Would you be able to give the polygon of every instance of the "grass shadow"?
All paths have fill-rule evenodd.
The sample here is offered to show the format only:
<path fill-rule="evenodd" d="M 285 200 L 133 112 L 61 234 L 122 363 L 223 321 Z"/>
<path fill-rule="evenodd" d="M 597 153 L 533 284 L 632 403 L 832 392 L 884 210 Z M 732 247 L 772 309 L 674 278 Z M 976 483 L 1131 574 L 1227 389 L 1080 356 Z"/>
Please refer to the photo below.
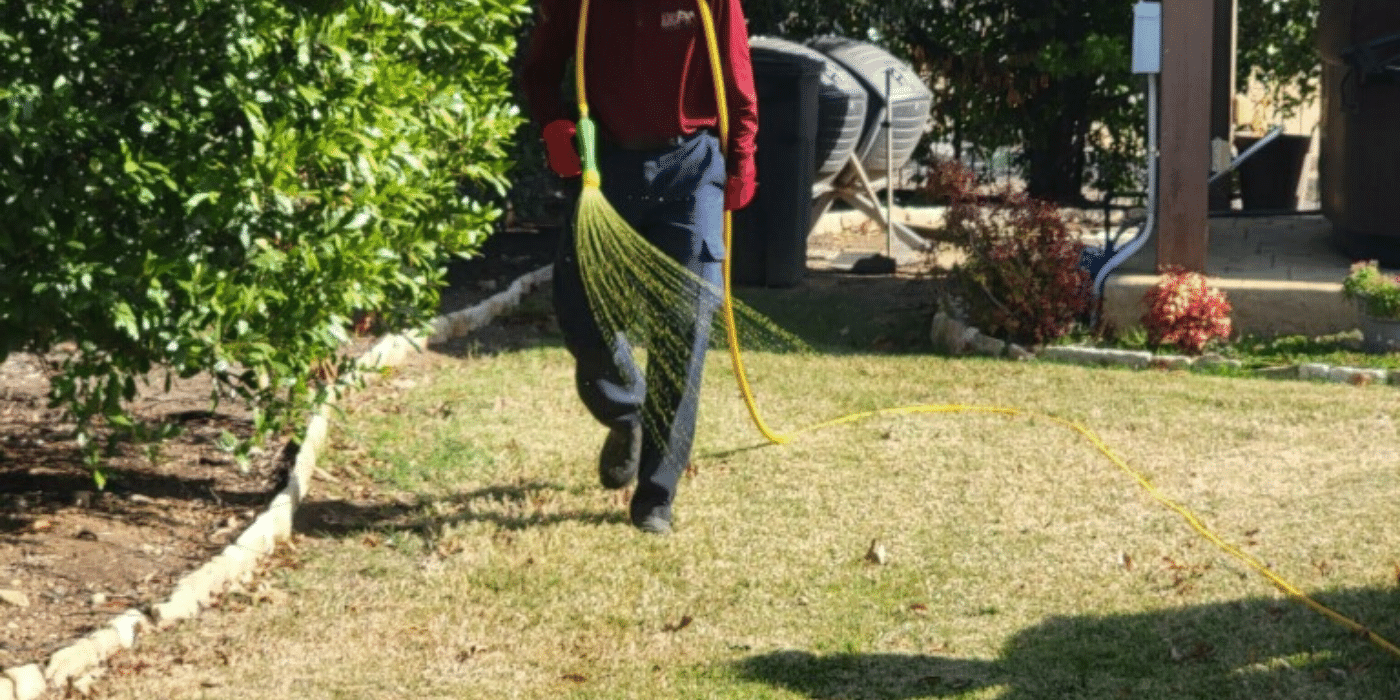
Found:
<path fill-rule="evenodd" d="M 831 354 L 915 354 L 929 352 L 928 323 L 934 311 L 929 281 L 907 276 L 865 276 L 829 270 L 811 270 L 799 284 L 788 288 L 737 287 L 733 292 L 736 298 L 819 352 Z M 563 341 L 551 302 L 552 287 L 547 283 L 524 297 L 517 307 L 506 312 L 488 326 L 444 342 L 431 344 L 425 350 L 453 357 L 489 356 L 541 348 L 563 347 Z M 711 353 L 728 351 L 721 317 L 716 316 Z M 795 349 L 786 347 L 740 347 L 744 351 L 788 352 Z"/>
<path fill-rule="evenodd" d="M 945 697 L 977 687 L 989 676 L 990 666 L 982 662 L 926 655 L 882 653 L 854 653 L 846 652 L 821 655 L 806 651 L 785 650 L 746 658 L 737 665 L 741 676 L 813 698 L 880 698 L 889 700 Z"/>
<path fill-rule="evenodd" d="M 566 492 L 567 488 L 561 484 L 535 481 L 519 484 L 486 487 L 454 495 L 440 501 L 455 508 L 456 512 L 445 517 L 432 519 L 432 523 L 438 527 L 460 523 L 488 522 L 504 530 L 519 530 L 534 527 L 544 527 L 569 522 L 597 525 L 626 523 L 626 517 L 616 509 L 600 510 L 568 509 L 556 510 L 552 508 L 555 494 Z"/>
<path fill-rule="evenodd" d="M 552 288 L 546 283 L 523 297 L 518 306 L 506 312 L 484 327 L 440 343 L 431 343 L 423 350 L 457 358 L 492 356 L 540 348 L 563 347 L 563 337 L 558 327 L 550 297 Z"/>
<path fill-rule="evenodd" d="M 910 354 L 929 352 L 928 323 L 934 312 L 933 294 L 929 280 L 909 276 L 859 275 L 839 271 L 812 269 L 797 286 L 786 288 L 734 287 L 734 296 L 819 351 L 827 353 L 871 353 Z"/>
<path fill-rule="evenodd" d="M 953 697 L 980 689 L 999 688 L 998 700 L 1041 700 L 1049 698 L 1196 698 L 1225 699 L 1346 697 L 1358 700 L 1393 698 L 1400 685 L 1400 661 L 1301 605 L 1282 599 L 1258 597 L 1215 604 L 1123 615 L 1053 616 L 1011 638 L 994 661 L 918 654 L 852 653 L 821 654 L 788 650 L 746 657 L 735 663 L 738 676 L 813 698 L 880 698 L 894 700 Z M 1357 587 L 1314 595 L 1319 601 L 1343 613 L 1386 623 L 1376 631 L 1394 640 L 1400 632 L 1400 590 Z"/>
<path fill-rule="evenodd" d="M 461 523 L 488 522 L 504 530 L 518 530 L 575 522 L 600 525 L 626 523 L 624 515 L 616 510 L 552 509 L 553 494 L 565 492 L 567 487 L 556 483 L 534 481 L 522 483 L 489 486 L 440 498 L 393 501 L 378 500 L 354 502 L 342 499 L 310 501 L 297 508 L 294 525 L 298 531 L 316 537 L 341 538 L 369 531 L 384 532 L 413 532 L 431 541 L 447 527 Z"/>

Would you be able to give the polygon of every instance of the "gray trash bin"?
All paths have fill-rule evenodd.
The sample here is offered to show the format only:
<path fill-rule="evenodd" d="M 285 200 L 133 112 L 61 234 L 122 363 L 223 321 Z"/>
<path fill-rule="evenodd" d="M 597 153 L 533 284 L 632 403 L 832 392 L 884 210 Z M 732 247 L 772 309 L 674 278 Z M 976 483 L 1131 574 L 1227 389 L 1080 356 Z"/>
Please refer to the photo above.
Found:
<path fill-rule="evenodd" d="M 815 168 L 819 81 L 825 64 L 809 57 L 751 46 L 759 115 L 756 162 L 758 186 L 753 202 L 746 208 L 735 213 L 731 245 L 731 279 L 734 284 L 779 287 L 796 285 L 806 272 L 806 241 L 810 227 L 812 186 Z"/>

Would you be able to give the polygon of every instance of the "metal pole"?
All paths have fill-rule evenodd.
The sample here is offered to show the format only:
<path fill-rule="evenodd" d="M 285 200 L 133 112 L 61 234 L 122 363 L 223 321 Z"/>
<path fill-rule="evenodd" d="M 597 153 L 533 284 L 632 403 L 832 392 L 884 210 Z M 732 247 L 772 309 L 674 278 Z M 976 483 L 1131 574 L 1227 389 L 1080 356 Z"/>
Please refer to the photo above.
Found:
<path fill-rule="evenodd" d="M 894 66 L 886 68 L 886 95 L 885 117 L 883 125 L 886 131 L 887 150 L 886 173 L 887 186 L 886 219 L 887 229 L 886 256 L 893 259 L 893 207 L 896 172 L 894 162 L 892 119 L 892 82 Z"/>
<path fill-rule="evenodd" d="M 1147 150 L 1147 192 L 1146 219 L 1142 229 L 1125 247 L 1115 252 L 1099 271 L 1094 281 L 1094 290 L 1099 297 L 1103 297 L 1106 280 L 1109 274 L 1143 247 L 1157 227 L 1158 186 L 1160 159 L 1158 115 L 1159 107 L 1159 73 L 1150 73 L 1146 75 L 1148 82 L 1148 102 L 1147 107 L 1148 127 Z"/>

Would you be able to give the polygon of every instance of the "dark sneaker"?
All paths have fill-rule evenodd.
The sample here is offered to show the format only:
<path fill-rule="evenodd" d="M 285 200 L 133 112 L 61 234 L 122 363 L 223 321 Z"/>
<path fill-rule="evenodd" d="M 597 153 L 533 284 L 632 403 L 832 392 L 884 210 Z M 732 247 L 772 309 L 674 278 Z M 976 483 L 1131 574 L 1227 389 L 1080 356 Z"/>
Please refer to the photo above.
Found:
<path fill-rule="evenodd" d="M 599 476 L 601 485 L 608 489 L 618 489 L 628 486 L 636 477 L 639 466 L 642 443 L 642 429 L 639 423 L 628 426 L 612 428 L 604 442 L 599 456 Z"/>
<path fill-rule="evenodd" d="M 645 533 L 657 535 L 668 535 L 672 533 L 671 524 L 669 520 L 658 515 L 648 515 L 639 521 L 635 521 L 634 524 L 637 529 Z"/>
<path fill-rule="evenodd" d="M 639 530 L 646 533 L 660 535 L 669 535 L 672 531 L 672 521 L 671 508 L 667 506 L 657 506 L 647 507 L 634 501 L 631 507 L 631 520 L 634 526 Z"/>

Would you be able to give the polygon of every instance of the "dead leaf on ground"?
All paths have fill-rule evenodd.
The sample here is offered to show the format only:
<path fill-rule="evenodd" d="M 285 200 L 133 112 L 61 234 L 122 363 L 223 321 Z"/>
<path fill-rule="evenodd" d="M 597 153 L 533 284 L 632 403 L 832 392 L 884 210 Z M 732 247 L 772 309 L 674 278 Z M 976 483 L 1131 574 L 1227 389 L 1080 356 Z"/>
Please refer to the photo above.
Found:
<path fill-rule="evenodd" d="M 1213 645 L 1203 642 L 1197 642 L 1192 645 L 1188 651 L 1184 652 L 1174 645 L 1170 647 L 1169 654 L 1171 661 L 1176 663 L 1180 663 L 1209 660 L 1213 656 L 1216 650 Z"/>

